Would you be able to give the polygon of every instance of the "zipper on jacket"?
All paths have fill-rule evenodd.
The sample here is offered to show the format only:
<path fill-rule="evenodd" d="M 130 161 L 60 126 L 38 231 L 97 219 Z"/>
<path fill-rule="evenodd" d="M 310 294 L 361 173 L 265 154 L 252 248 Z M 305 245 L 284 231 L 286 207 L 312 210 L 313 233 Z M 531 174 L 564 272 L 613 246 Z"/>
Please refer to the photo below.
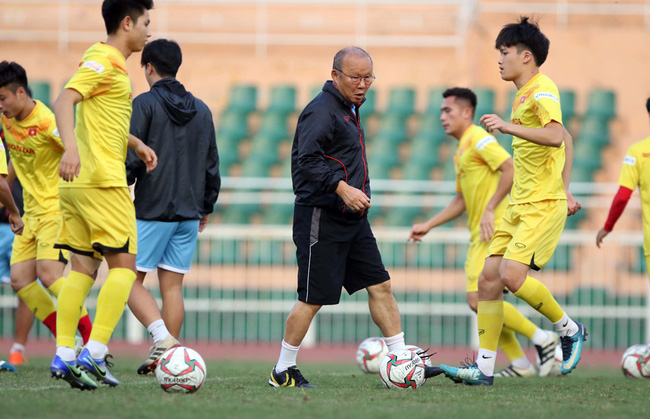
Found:
<path fill-rule="evenodd" d="M 365 183 L 367 179 L 367 167 L 366 162 L 364 156 L 364 152 L 365 150 L 363 145 L 362 136 L 359 119 L 356 112 L 352 111 L 357 127 L 359 136 L 359 140 L 361 147 L 361 156 L 364 168 L 364 179 L 362 185 L 362 190 L 366 195 L 365 187 Z M 364 208 L 359 216 L 362 217 L 366 210 Z"/>

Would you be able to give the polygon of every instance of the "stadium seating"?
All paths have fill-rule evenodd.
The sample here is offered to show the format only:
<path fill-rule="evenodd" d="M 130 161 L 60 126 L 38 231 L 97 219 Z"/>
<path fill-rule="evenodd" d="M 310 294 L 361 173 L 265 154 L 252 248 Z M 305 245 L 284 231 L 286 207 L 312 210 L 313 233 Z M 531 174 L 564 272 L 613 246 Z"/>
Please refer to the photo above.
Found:
<path fill-rule="evenodd" d="M 415 112 L 415 93 L 414 89 L 405 87 L 393 88 L 389 91 L 388 104 L 386 111 L 386 115 L 394 115 L 402 117 L 407 117 Z"/>
<path fill-rule="evenodd" d="M 51 107 L 51 89 L 49 83 L 44 81 L 40 82 L 36 81 L 38 82 L 33 82 L 29 83 L 29 88 L 31 91 L 33 100 L 34 98 L 44 103 L 46 106 Z"/>
<path fill-rule="evenodd" d="M 250 113 L 256 110 L 257 106 L 257 87 L 250 85 L 233 85 L 230 90 L 230 96 L 227 108 L 229 110 L 246 114 Z"/>
<path fill-rule="evenodd" d="M 270 91 L 270 96 L 269 105 L 267 109 L 268 111 L 275 112 L 286 115 L 296 111 L 296 89 L 292 86 L 273 86 Z"/>
<path fill-rule="evenodd" d="M 615 107 L 615 94 L 612 90 L 598 89 L 594 89 L 589 93 L 588 97 L 587 116 L 591 116 L 600 117 L 606 119 L 610 119 L 614 118 L 616 114 Z"/>
<path fill-rule="evenodd" d="M 494 113 L 495 94 L 493 90 L 485 88 L 477 88 L 473 90 L 477 97 L 477 106 L 475 111 L 475 115 L 474 122 L 477 123 L 482 115 Z"/>

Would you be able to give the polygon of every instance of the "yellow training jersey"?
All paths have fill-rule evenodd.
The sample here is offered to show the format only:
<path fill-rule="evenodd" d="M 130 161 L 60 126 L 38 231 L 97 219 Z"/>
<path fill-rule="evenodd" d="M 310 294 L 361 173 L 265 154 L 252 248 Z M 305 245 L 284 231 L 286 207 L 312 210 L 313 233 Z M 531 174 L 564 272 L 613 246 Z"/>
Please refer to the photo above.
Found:
<path fill-rule="evenodd" d="M 3 144 L 0 140 L 0 175 L 4 175 L 6 176 L 8 174 L 5 149 Z"/>
<path fill-rule="evenodd" d="M 77 90 L 84 98 L 77 106 L 75 134 L 81 163 L 80 175 L 71 182 L 60 181 L 60 187 L 116 187 L 127 186 L 125 164 L 132 107 L 132 91 L 126 68 L 126 59 L 116 48 L 100 42 L 92 46 L 85 52 L 77 72 L 64 88 Z"/>
<path fill-rule="evenodd" d="M 457 191 L 462 193 L 466 206 L 469 227 L 472 241 L 480 240 L 480 221 L 488 203 L 496 191 L 500 176 L 498 169 L 510 156 L 498 143 L 495 138 L 482 128 L 473 124 L 464 133 L 458 143 L 457 150 L 454 157 Z M 495 220 L 497 225 L 502 218 L 508 201 L 504 199 L 495 210 Z"/>
<path fill-rule="evenodd" d="M 37 217 L 47 213 L 59 211 L 59 194 L 58 189 L 59 179 L 58 172 L 60 160 L 64 150 L 55 122 L 55 117 L 51 110 L 41 102 L 36 100 L 36 105 L 30 115 L 20 122 L 14 118 L 9 119 L 2 115 L 1 120 L 7 146 L 16 174 L 23 188 L 24 211 L 27 216 Z"/>
<path fill-rule="evenodd" d="M 632 145 L 628 150 L 624 159 L 619 179 L 619 185 L 634 190 L 638 185 L 641 196 L 644 236 L 644 246 L 645 256 L 650 255 L 650 137 L 647 138 Z"/>
<path fill-rule="evenodd" d="M 565 144 L 558 147 L 552 147 L 539 145 L 514 136 L 512 145 L 514 157 L 514 166 L 515 170 L 510 202 L 514 204 L 528 203 L 551 199 L 566 199 L 562 177 L 562 173 L 565 162 Z M 562 116 L 558 88 L 545 74 L 538 73 L 524 86 L 518 91 L 512 106 L 511 123 L 531 128 L 542 128 L 553 121 L 562 124 Z"/>

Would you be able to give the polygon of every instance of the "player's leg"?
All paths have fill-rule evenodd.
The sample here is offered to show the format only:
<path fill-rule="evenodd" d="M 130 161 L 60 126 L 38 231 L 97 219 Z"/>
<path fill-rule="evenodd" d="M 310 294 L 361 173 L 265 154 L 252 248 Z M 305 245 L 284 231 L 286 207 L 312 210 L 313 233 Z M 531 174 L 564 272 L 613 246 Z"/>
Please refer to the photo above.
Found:
<path fill-rule="evenodd" d="M 514 331 L 504 325 L 499 340 L 498 346 L 508 358 L 510 362 L 509 366 L 494 374 L 494 377 L 529 377 L 536 376 L 537 374 L 535 369 L 526 356 L 518 340 Z"/>
<path fill-rule="evenodd" d="M 36 258 L 12 263 L 11 269 L 11 281 L 12 287 L 18 296 L 29 308 L 36 316 L 51 332 L 57 338 L 57 314 L 55 305 L 51 295 L 45 289 L 36 279 Z"/>
<path fill-rule="evenodd" d="M 369 308 L 372 319 L 381 331 L 389 351 L 391 351 L 405 348 L 404 333 L 402 332 L 400 315 L 398 307 L 391 288 L 391 280 L 386 281 L 367 287 Z"/>
<path fill-rule="evenodd" d="M 504 282 L 513 293 L 551 321 L 560 337 L 563 353 L 562 373 L 566 374 L 572 371 L 579 361 L 583 342 L 587 334 L 583 325 L 571 319 L 553 297 L 548 288 L 538 280 L 523 273 L 526 268 L 540 269 L 548 262 L 556 247 L 563 229 L 566 218 L 566 201 L 562 200 L 558 201 L 552 200 L 532 204 L 520 205 L 521 222 L 515 236 L 506 251 L 500 273 Z"/>
<path fill-rule="evenodd" d="M 25 355 L 26 346 L 29 333 L 33 324 L 35 316 L 26 304 L 18 297 L 18 306 L 16 311 L 15 322 L 14 342 L 9 354 L 9 363 L 15 365 L 28 364 L 28 360 Z"/>
<path fill-rule="evenodd" d="M 184 303 L 182 289 L 184 274 L 174 272 L 164 269 L 158 269 L 158 274 L 160 285 L 162 299 L 163 303 L 161 312 L 163 320 L 170 332 L 173 336 L 180 336 L 180 334 L 184 318 Z"/>

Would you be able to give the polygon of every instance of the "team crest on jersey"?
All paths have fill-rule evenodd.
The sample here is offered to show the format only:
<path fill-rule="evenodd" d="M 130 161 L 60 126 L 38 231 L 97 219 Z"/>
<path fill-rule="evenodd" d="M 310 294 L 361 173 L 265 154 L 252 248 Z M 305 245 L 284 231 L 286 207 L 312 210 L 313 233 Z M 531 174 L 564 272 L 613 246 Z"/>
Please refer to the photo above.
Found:
<path fill-rule="evenodd" d="M 37 129 L 35 128 L 30 128 L 28 131 L 28 136 L 33 137 L 37 135 Z"/>
<path fill-rule="evenodd" d="M 97 62 L 93 61 L 85 61 L 82 66 L 82 68 L 87 68 L 96 72 L 100 74 L 104 71 L 105 67 Z"/>
<path fill-rule="evenodd" d="M 519 103 L 522 104 L 525 102 L 526 98 L 526 96 L 522 96 Z"/>
<path fill-rule="evenodd" d="M 347 115 L 345 116 L 344 117 L 344 118 L 347 123 L 350 119 L 351 118 Z"/>

